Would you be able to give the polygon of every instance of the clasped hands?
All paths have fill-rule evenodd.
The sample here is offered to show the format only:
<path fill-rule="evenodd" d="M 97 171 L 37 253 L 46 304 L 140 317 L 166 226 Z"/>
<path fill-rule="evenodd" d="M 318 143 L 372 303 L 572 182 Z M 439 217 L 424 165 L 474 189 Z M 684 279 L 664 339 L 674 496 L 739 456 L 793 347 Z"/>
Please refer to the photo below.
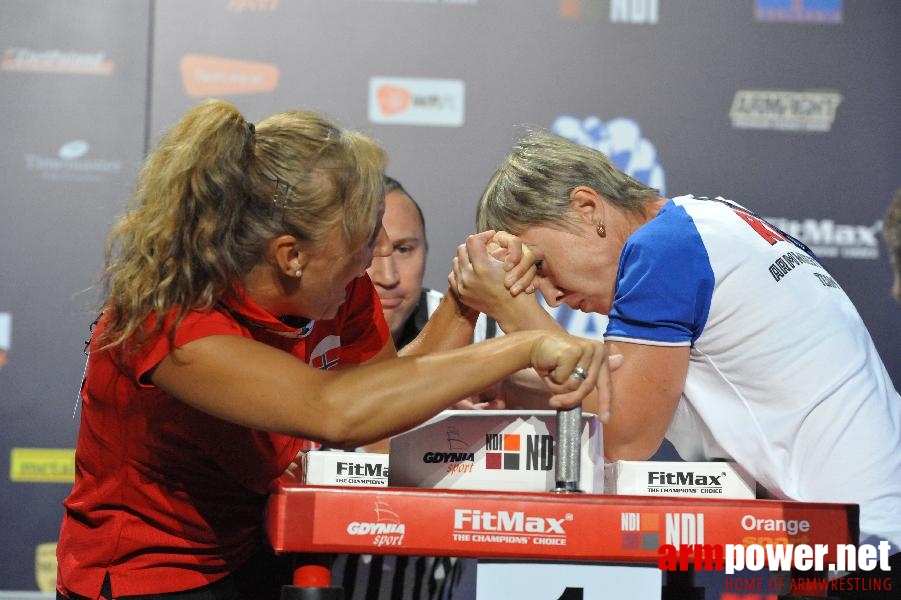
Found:
<path fill-rule="evenodd" d="M 536 329 L 546 330 L 561 346 L 543 358 L 541 364 L 532 363 L 539 377 L 551 394 L 548 404 L 553 408 L 566 408 L 577 404 L 590 394 L 592 407 L 604 423 L 609 419 L 611 390 L 610 371 L 623 363 L 620 356 L 608 358 L 605 346 L 600 342 L 564 334 L 561 328 L 540 305 L 533 294 L 537 287 L 536 255 L 520 238 L 507 232 L 486 231 L 468 237 L 465 243 L 458 246 L 452 270 L 448 277 L 450 288 L 462 304 L 494 317 L 505 332 Z M 501 408 L 505 399 L 501 398 L 491 405 L 473 403 L 459 408 Z M 579 352 L 579 357 L 573 364 L 571 357 L 572 352 Z M 537 317 L 541 325 L 534 325 Z M 553 355 L 558 350 L 561 355 Z"/>

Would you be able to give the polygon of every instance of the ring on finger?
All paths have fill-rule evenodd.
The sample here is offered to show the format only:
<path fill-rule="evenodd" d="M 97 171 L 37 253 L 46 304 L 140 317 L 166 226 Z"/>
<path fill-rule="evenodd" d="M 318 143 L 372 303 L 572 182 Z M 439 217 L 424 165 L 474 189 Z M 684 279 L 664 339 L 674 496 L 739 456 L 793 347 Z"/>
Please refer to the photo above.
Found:
<path fill-rule="evenodd" d="M 576 366 L 571 373 L 570 377 L 578 380 L 583 381 L 587 378 L 588 374 L 588 370 L 580 366 Z"/>

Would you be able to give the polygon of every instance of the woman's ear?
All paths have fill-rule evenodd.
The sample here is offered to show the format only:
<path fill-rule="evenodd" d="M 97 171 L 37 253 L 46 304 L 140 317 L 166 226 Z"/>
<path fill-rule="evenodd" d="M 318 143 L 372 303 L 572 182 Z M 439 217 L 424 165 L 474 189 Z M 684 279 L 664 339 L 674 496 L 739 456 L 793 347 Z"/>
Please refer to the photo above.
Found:
<path fill-rule="evenodd" d="M 586 186 L 576 186 L 570 193 L 570 209 L 586 223 L 594 227 L 600 217 L 604 211 L 604 199 L 593 189 Z"/>
<path fill-rule="evenodd" d="M 303 249 L 296 237 L 289 235 L 283 235 L 272 239 L 269 243 L 269 254 L 270 258 L 277 270 L 281 275 L 293 278 L 299 278 L 308 260 L 307 254 Z"/>

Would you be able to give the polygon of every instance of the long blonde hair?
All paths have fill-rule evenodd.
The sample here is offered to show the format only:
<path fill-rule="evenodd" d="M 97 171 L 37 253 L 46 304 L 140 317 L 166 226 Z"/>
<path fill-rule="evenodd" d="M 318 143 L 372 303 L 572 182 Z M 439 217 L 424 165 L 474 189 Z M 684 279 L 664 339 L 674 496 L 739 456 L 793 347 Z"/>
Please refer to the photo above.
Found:
<path fill-rule="evenodd" d="M 384 152 L 374 139 L 343 129 L 318 113 L 294 110 L 273 115 L 253 127 L 232 104 L 221 100 L 207 100 L 194 107 L 170 130 L 144 162 L 127 212 L 113 227 L 108 237 L 103 282 L 109 314 L 104 340 L 107 348 L 125 345 L 133 349 L 160 332 L 169 313 L 174 309 L 176 326 L 189 310 L 206 310 L 236 293 L 244 276 L 262 260 L 267 241 L 286 233 L 317 246 L 334 225 L 343 222 L 343 234 L 351 247 L 365 243 L 373 232 L 383 191 Z M 152 315 L 156 317 L 154 326 L 146 331 L 142 324 Z"/>

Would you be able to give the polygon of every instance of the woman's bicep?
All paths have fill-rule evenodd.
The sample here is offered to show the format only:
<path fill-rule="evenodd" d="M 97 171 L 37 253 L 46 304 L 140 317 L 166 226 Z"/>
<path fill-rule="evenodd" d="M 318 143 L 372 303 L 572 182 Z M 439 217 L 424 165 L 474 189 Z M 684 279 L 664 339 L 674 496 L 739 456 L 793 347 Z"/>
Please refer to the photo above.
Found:
<path fill-rule="evenodd" d="M 230 422 L 253 428 L 306 437 L 316 437 L 315 424 L 322 423 L 323 415 L 317 414 L 317 399 L 324 375 L 288 353 L 240 336 L 215 335 L 197 339 L 177 348 L 157 364 L 150 374 L 152 383 L 169 394 L 199 410 Z"/>
<path fill-rule="evenodd" d="M 604 429 L 605 454 L 609 460 L 647 460 L 660 446 L 681 397 L 685 382 L 689 361 L 690 347 L 653 345 L 617 341 L 608 342 L 611 354 L 623 354 L 623 364 L 612 375 L 613 393 L 611 419 Z"/>

